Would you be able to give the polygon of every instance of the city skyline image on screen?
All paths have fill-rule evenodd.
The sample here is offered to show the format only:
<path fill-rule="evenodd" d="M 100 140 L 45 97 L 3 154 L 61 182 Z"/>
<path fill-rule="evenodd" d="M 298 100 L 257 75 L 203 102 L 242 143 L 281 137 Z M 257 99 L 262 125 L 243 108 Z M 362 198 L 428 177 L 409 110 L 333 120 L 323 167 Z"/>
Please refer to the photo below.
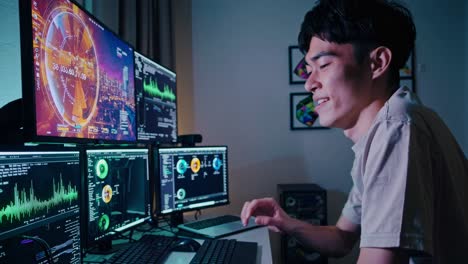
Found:
<path fill-rule="evenodd" d="M 36 132 L 38 136 L 61 137 L 127 141 L 136 141 L 134 83 L 133 48 L 127 44 L 72 2 L 65 0 L 46 1 L 42 0 L 31 1 L 33 45 L 36 124 Z"/>

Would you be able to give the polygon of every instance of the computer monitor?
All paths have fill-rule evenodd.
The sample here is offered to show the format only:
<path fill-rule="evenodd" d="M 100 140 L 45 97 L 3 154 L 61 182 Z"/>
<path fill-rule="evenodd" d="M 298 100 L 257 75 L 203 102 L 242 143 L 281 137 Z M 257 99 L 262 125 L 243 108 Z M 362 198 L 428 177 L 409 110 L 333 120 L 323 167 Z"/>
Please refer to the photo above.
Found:
<path fill-rule="evenodd" d="M 67 0 L 20 0 L 20 9 L 22 71 L 25 136 L 28 141 L 39 142 L 48 142 L 52 141 L 85 143 L 94 142 L 135 142 L 136 136 L 134 81 L 134 61 L 133 48 L 122 40 L 102 23 L 73 1 Z"/>
<path fill-rule="evenodd" d="M 227 150 L 227 146 L 206 146 L 202 147 L 189 147 L 157 148 L 155 172 L 158 193 L 157 214 L 164 215 L 179 212 L 202 209 L 209 207 L 224 205 L 229 203 L 228 180 L 228 173 Z"/>
<path fill-rule="evenodd" d="M 65 150 L 46 150 L 34 148 L 8 149 L 0 147 L 0 173 L 1 177 L 0 194 L 0 263 L 81 263 L 80 216 L 81 183 L 80 156 L 79 151 Z"/>
<path fill-rule="evenodd" d="M 172 71 L 155 62 L 142 54 L 134 52 L 135 62 L 135 84 L 137 115 L 137 140 L 144 142 L 167 143 L 173 143 L 177 142 L 177 115 L 176 92 L 176 74 Z"/>
<path fill-rule="evenodd" d="M 87 217 L 87 237 L 88 235 L 87 248 L 96 245 L 104 248 L 108 248 L 113 235 L 142 223 L 150 219 L 151 212 L 149 175 L 148 148 L 91 148 L 85 150 L 86 156 L 86 175 L 88 188 L 87 193 L 88 214 Z"/>

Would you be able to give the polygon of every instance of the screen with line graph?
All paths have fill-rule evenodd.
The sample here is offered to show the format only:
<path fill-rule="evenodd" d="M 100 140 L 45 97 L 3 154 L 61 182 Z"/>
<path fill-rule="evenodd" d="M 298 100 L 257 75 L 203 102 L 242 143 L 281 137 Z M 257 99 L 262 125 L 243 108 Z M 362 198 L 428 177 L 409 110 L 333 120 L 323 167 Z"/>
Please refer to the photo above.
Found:
<path fill-rule="evenodd" d="M 52 151 L 22 150 L 20 151 L 0 151 L 0 263 L 47 263 L 51 260 L 55 263 L 81 263 L 80 234 L 80 176 L 79 151 Z"/>
<path fill-rule="evenodd" d="M 123 148 L 117 149 L 86 149 L 88 193 L 88 241 L 91 245 L 100 240 L 105 241 L 111 235 L 141 223 L 150 218 L 149 177 L 148 149 L 144 148 L 127 149 Z"/>
<path fill-rule="evenodd" d="M 147 141 L 161 143 L 172 143 L 177 141 L 177 115 L 176 92 L 176 75 L 175 73 L 137 52 L 134 52 L 135 66 L 135 86 L 137 114 L 137 139 L 141 141 Z"/>

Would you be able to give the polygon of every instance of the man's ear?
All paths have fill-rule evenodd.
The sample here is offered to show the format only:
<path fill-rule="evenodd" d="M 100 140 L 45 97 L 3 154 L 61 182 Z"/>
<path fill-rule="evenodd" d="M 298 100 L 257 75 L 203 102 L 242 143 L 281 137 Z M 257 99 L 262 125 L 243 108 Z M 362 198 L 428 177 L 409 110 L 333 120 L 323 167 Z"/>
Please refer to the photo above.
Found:
<path fill-rule="evenodd" d="M 385 72 L 389 71 L 390 65 L 392 58 L 392 53 L 390 49 L 384 46 L 379 46 L 370 52 L 370 63 L 372 75 L 372 78 L 375 79 L 382 76 Z"/>

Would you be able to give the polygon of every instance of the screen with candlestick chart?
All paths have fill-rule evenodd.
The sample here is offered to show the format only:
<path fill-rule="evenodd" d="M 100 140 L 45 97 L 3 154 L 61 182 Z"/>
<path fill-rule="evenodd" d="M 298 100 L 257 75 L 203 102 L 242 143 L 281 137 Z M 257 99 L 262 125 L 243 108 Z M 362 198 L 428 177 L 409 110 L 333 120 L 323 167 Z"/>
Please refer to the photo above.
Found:
<path fill-rule="evenodd" d="M 0 151 L 0 263 L 47 263 L 51 261 L 55 263 L 80 263 L 81 259 L 80 238 L 80 176 L 79 151 Z"/>

